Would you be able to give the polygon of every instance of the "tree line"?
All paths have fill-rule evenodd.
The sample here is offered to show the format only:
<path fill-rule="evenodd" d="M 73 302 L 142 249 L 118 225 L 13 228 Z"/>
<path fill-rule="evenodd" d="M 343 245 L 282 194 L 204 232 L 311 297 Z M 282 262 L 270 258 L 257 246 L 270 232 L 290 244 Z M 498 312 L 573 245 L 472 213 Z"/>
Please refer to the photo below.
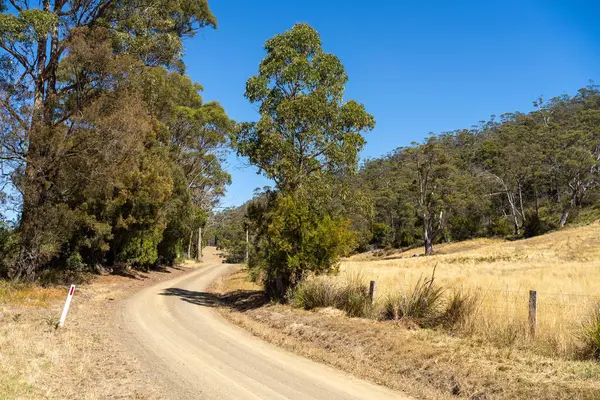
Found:
<path fill-rule="evenodd" d="M 514 239 L 536 236 L 563 227 L 569 223 L 586 223 L 600 218 L 600 87 L 591 83 L 573 95 L 562 95 L 545 101 L 541 98 L 534 102 L 534 111 L 507 113 L 466 129 L 431 135 L 422 142 L 399 148 L 384 156 L 366 160 L 355 174 L 333 174 L 328 182 L 335 192 L 327 207 L 346 219 L 354 236 L 353 251 L 363 251 L 374 249 L 424 247 L 426 255 L 433 254 L 435 243 L 464 240 L 479 237 L 500 237 Z M 222 245 L 232 261 L 241 261 L 240 254 L 229 250 L 246 241 L 241 229 L 237 232 L 221 228 L 218 235 L 227 230 L 228 238 Z M 252 220 L 252 214 L 240 212 L 266 200 L 264 194 L 260 194 L 239 209 L 225 211 L 231 219 L 238 221 Z"/>
<path fill-rule="evenodd" d="M 48 271 L 78 271 L 103 266 L 133 265 L 144 268 L 161 263 L 170 263 L 190 249 L 194 231 L 205 223 L 208 212 L 223 193 L 231 177 L 222 167 L 223 152 L 236 125 L 217 102 L 204 102 L 199 93 L 203 88 L 185 75 L 185 66 L 182 61 L 183 41 L 203 27 L 216 27 L 216 20 L 205 0 L 137 0 L 118 2 L 107 0 L 76 1 L 42 0 L 36 8 L 26 0 L 0 1 L 0 156 L 3 214 L 3 226 L 0 232 L 0 276 L 16 279 L 34 279 Z"/>
<path fill-rule="evenodd" d="M 590 84 L 572 96 L 564 95 L 545 101 L 540 99 L 534 103 L 535 109 L 528 113 L 508 113 L 470 128 L 430 136 L 422 143 L 398 149 L 383 157 L 366 161 L 357 176 L 350 183 L 354 189 L 368 195 L 373 214 L 365 213 L 354 220 L 354 226 L 361 234 L 363 247 L 411 247 L 418 244 L 424 244 L 426 254 L 432 254 L 434 243 L 463 240 L 478 237 L 530 237 L 563 227 L 571 221 L 588 221 L 599 217 L 600 117 L 600 87 Z"/>

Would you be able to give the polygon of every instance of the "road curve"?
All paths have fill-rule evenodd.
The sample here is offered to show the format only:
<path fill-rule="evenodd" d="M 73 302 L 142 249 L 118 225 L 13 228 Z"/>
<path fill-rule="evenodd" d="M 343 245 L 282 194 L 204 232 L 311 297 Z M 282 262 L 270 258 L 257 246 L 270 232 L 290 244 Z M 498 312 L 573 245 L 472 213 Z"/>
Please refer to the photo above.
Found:
<path fill-rule="evenodd" d="M 145 365 L 152 365 L 149 379 L 155 379 L 164 390 L 163 397 L 177 399 L 359 399 L 409 399 L 405 395 L 349 376 L 332 368 L 284 351 L 260 340 L 227 322 L 210 306 L 215 299 L 204 291 L 212 281 L 229 270 L 232 265 L 219 264 L 200 268 L 177 278 L 146 288 L 125 302 L 120 321 L 125 331 L 125 340 Z"/>

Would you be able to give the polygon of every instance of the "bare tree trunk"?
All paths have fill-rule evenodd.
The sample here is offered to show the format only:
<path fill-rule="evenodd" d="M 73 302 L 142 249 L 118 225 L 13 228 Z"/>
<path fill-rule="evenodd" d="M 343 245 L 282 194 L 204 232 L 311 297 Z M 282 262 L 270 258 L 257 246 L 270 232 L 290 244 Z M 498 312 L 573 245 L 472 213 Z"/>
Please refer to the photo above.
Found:
<path fill-rule="evenodd" d="M 522 192 L 521 184 L 519 183 L 518 187 L 519 191 L 519 199 L 521 215 L 523 223 L 527 222 L 526 221 L 526 220 L 523 203 Z"/>
<path fill-rule="evenodd" d="M 248 263 L 249 257 L 249 245 L 250 247 L 249 240 L 249 231 L 247 227 L 246 229 L 246 247 L 245 262 Z"/>
<path fill-rule="evenodd" d="M 573 191 L 570 201 L 567 204 L 564 209 L 560 219 L 560 224 L 561 228 L 565 226 L 571 209 L 575 202 L 576 197 L 577 193 L 576 191 Z"/>
<path fill-rule="evenodd" d="M 514 228 L 514 235 L 518 235 L 520 231 L 520 228 L 518 218 L 518 212 L 515 204 L 515 200 L 512 194 L 512 193 L 507 190 L 507 192 L 506 190 L 507 198 L 511 207 L 511 213 L 513 218 Z"/>
<path fill-rule="evenodd" d="M 191 230 L 190 233 L 189 241 L 188 243 L 187 258 L 190 259 L 191 257 L 192 242 L 193 236 L 193 230 Z"/>
<path fill-rule="evenodd" d="M 536 216 L 539 220 L 539 197 L 538 193 L 537 188 L 534 189 L 535 195 L 535 206 Z"/>
<path fill-rule="evenodd" d="M 199 262 L 202 258 L 202 227 L 199 227 L 198 232 L 198 242 L 197 259 Z"/>
<path fill-rule="evenodd" d="M 423 216 L 424 242 L 425 250 L 425 255 L 429 255 L 433 254 L 433 241 L 431 235 L 431 233 L 429 227 L 429 220 L 425 213 Z"/>

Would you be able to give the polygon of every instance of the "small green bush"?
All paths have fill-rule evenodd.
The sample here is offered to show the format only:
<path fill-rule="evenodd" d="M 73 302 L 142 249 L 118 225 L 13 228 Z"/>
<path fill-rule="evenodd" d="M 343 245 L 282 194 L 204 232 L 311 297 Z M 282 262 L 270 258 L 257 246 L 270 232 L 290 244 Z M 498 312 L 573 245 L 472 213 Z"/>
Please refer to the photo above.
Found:
<path fill-rule="evenodd" d="M 526 221 L 524 225 L 524 237 L 528 238 L 541 235 L 546 233 L 558 227 L 547 221 L 542 219 L 535 213 L 530 213 L 527 216 Z"/>
<path fill-rule="evenodd" d="M 372 235 L 371 244 L 379 248 L 388 248 L 392 246 L 393 238 L 393 229 L 389 225 L 382 223 L 374 223 L 372 231 L 373 231 Z"/>
<path fill-rule="evenodd" d="M 494 218 L 488 226 L 487 229 L 487 234 L 491 236 L 501 237 L 505 237 L 510 235 L 514 233 L 514 229 L 512 225 L 508 222 L 506 218 L 501 217 L 497 218 Z"/>

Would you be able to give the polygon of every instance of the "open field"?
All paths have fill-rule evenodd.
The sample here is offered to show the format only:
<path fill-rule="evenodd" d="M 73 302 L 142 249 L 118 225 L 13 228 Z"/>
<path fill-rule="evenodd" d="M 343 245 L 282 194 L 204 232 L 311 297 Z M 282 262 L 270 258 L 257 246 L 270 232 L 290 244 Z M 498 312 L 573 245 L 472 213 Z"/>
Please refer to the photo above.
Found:
<path fill-rule="evenodd" d="M 458 290 L 475 294 L 479 299 L 479 306 L 471 324 L 472 334 L 499 345 L 513 345 L 530 347 L 544 354 L 570 358 L 578 356 L 581 344 L 579 338 L 582 325 L 591 314 L 591 310 L 600 303 L 600 222 L 588 226 L 571 228 L 530 239 L 512 242 L 500 240 L 478 239 L 459 243 L 438 245 L 434 256 L 422 257 L 422 249 L 399 253 L 383 254 L 379 252 L 356 255 L 344 261 L 341 266 L 342 275 L 359 273 L 363 279 L 377 281 L 377 296 L 379 300 L 397 290 L 408 290 L 422 277 L 431 276 L 435 267 L 435 282 L 450 292 Z M 529 337 L 527 324 L 528 312 L 529 290 L 536 290 L 538 294 L 538 334 L 534 341 Z"/>
<path fill-rule="evenodd" d="M 521 399 L 525 398 L 556 399 L 596 399 L 600 397 L 600 362 L 565 360 L 533 353 L 526 348 L 496 346 L 490 343 L 466 337 L 450 335 L 446 332 L 433 329 L 415 329 L 412 324 L 401 321 L 380 322 L 363 318 L 349 318 L 341 311 L 329 308 L 307 311 L 280 304 L 248 303 L 261 289 L 248 281 L 247 271 L 241 268 L 235 274 L 215 282 L 212 291 L 222 295 L 223 304 L 219 311 L 226 318 L 265 340 L 302 355 L 346 371 L 358 377 L 399 390 L 420 399 Z"/>
<path fill-rule="evenodd" d="M 451 244 L 443 244 L 435 247 L 436 254 L 429 257 L 418 257 L 424 253 L 421 248 L 401 253 L 394 253 L 381 257 L 376 257 L 377 252 L 360 254 L 345 260 L 341 266 L 341 271 L 359 269 L 366 278 L 377 280 L 380 288 L 389 288 L 398 285 L 412 285 L 421 275 L 430 275 L 436 265 L 436 280 L 441 284 L 453 287 L 462 287 L 526 292 L 531 289 L 549 293 L 600 296 L 600 280 L 596 278 L 600 275 L 600 222 L 596 222 L 588 226 L 571 228 L 530 239 L 511 242 L 491 239 L 478 239 Z"/>

